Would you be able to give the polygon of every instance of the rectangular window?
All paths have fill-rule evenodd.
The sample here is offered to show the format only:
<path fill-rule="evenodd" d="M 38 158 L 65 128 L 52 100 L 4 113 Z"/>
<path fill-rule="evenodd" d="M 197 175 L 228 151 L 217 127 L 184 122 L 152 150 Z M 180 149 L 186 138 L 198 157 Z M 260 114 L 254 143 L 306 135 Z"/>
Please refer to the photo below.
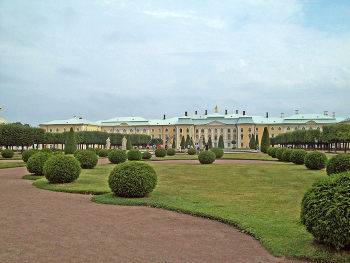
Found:
<path fill-rule="evenodd" d="M 244 148 L 244 143 L 242 141 L 241 146 L 241 148 Z"/>
<path fill-rule="evenodd" d="M 244 131 L 243 127 L 242 129 L 241 127 L 241 133 L 245 132 Z"/>

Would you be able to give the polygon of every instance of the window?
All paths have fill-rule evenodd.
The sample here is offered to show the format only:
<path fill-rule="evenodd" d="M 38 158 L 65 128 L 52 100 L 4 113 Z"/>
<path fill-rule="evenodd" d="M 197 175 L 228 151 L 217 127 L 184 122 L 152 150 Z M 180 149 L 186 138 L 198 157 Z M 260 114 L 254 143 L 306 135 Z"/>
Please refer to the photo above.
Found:
<path fill-rule="evenodd" d="M 271 137 L 274 138 L 276 136 L 273 134 L 271 134 Z"/>
<path fill-rule="evenodd" d="M 214 133 L 217 133 L 218 131 L 216 127 L 214 130 Z"/>
<path fill-rule="evenodd" d="M 233 136 L 233 140 L 236 140 L 237 139 L 237 135 L 235 133 Z"/>
<path fill-rule="evenodd" d="M 181 129 L 180 127 L 179 132 L 182 133 L 182 128 Z"/>
<path fill-rule="evenodd" d="M 302 130 L 305 130 L 305 127 L 302 127 Z"/>
<path fill-rule="evenodd" d="M 222 128 L 221 129 L 221 133 L 223 133 L 224 132 Z"/>
<path fill-rule="evenodd" d="M 228 147 L 231 147 L 231 145 L 232 144 L 228 143 Z"/>
<path fill-rule="evenodd" d="M 173 128 L 173 132 L 176 132 L 176 128 Z"/>
<path fill-rule="evenodd" d="M 287 127 L 287 131 L 290 131 L 292 129 L 289 127 Z"/>
<path fill-rule="evenodd" d="M 249 126 L 248 131 L 249 132 L 251 132 L 251 128 Z"/>
<path fill-rule="evenodd" d="M 196 133 L 199 133 L 199 131 L 200 130 L 196 129 Z"/>
<path fill-rule="evenodd" d="M 199 138 L 198 134 L 197 136 L 196 134 L 196 140 L 200 139 Z"/>
<path fill-rule="evenodd" d="M 241 128 L 241 133 L 245 132 L 244 131 L 244 128 Z"/>
<path fill-rule="evenodd" d="M 228 129 L 229 134 L 231 131 L 231 129 Z"/>
<path fill-rule="evenodd" d="M 244 148 L 244 143 L 242 141 L 241 146 L 241 148 Z"/>
<path fill-rule="evenodd" d="M 204 129 L 202 127 L 201 132 L 202 133 L 204 133 Z"/>
<path fill-rule="evenodd" d="M 49 132 L 52 132 L 52 128 L 51 129 L 50 127 Z"/>
<path fill-rule="evenodd" d="M 278 131 L 281 131 L 283 129 L 280 127 L 278 127 Z"/>
<path fill-rule="evenodd" d="M 167 129 L 166 127 L 165 132 L 168 132 L 168 128 Z"/>
<path fill-rule="evenodd" d="M 189 128 L 186 128 L 186 133 L 189 133 Z"/>
<path fill-rule="evenodd" d="M 76 128 L 77 133 L 79 130 L 79 128 Z"/>
<path fill-rule="evenodd" d="M 67 131 L 66 128 L 63 128 L 63 132 L 66 132 Z"/>
<path fill-rule="evenodd" d="M 271 127 L 271 131 L 274 131 L 276 129 L 273 127 Z"/>
<path fill-rule="evenodd" d="M 259 129 L 260 128 L 256 127 L 256 131 L 259 131 Z"/>
<path fill-rule="evenodd" d="M 56 128 L 56 132 L 58 133 L 59 132 L 59 128 Z"/>
<path fill-rule="evenodd" d="M 153 133 L 151 136 L 152 139 L 155 139 L 155 135 Z"/>
<path fill-rule="evenodd" d="M 242 133 L 241 135 L 241 140 L 245 139 L 244 138 L 244 135 Z"/>
<path fill-rule="evenodd" d="M 141 131 L 138 129 L 136 129 L 136 132 L 139 133 Z"/>
<path fill-rule="evenodd" d="M 208 139 L 211 139 L 211 135 L 210 136 L 209 134 Z"/>
<path fill-rule="evenodd" d="M 249 134 L 248 137 L 249 141 L 252 137 L 251 134 Z"/>
<path fill-rule="evenodd" d="M 119 129 L 116 129 L 115 132 L 118 133 L 119 133 Z"/>
<path fill-rule="evenodd" d="M 181 135 L 180 135 L 180 139 L 181 141 L 183 136 Z"/>
<path fill-rule="evenodd" d="M 46 129 L 42 129 L 44 130 L 45 133 L 46 131 Z"/>
<path fill-rule="evenodd" d="M 158 137 L 160 140 L 162 137 L 162 135 L 159 134 Z"/>
<path fill-rule="evenodd" d="M 208 132 L 209 133 L 211 133 L 211 129 L 209 127 Z"/>
<path fill-rule="evenodd" d="M 110 133 L 114 132 L 112 131 L 114 130 L 110 129 Z"/>
<path fill-rule="evenodd" d="M 151 132 L 154 133 L 155 131 L 155 129 L 151 129 Z"/>
<path fill-rule="evenodd" d="M 126 133 L 126 129 L 123 129 L 123 133 Z"/>
<path fill-rule="evenodd" d="M 312 128 L 314 127 L 309 127 L 310 130 L 314 129 Z"/>
<path fill-rule="evenodd" d="M 133 129 L 130 129 L 131 134 L 133 131 Z"/>
<path fill-rule="evenodd" d="M 294 130 L 298 130 L 298 129 L 297 125 L 294 129 Z"/>
<path fill-rule="evenodd" d="M 146 131 L 146 129 L 143 129 L 144 134 Z"/>
<path fill-rule="evenodd" d="M 215 135 L 214 138 L 214 140 L 217 140 L 217 135 Z"/>
<path fill-rule="evenodd" d="M 237 132 L 236 128 L 234 128 L 233 131 L 235 134 Z"/>
<path fill-rule="evenodd" d="M 229 141 L 231 139 L 231 135 L 229 133 L 227 137 L 228 139 Z"/>
<path fill-rule="evenodd" d="M 320 127 L 317 127 L 318 130 L 320 130 Z"/>

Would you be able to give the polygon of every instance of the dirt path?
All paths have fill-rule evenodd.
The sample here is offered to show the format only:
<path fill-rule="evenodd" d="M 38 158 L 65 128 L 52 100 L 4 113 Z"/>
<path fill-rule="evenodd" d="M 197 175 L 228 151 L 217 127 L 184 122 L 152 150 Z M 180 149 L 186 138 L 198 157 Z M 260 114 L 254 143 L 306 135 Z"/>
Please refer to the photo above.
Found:
<path fill-rule="evenodd" d="M 92 196 L 53 192 L 39 189 L 33 186 L 31 181 L 21 179 L 23 175 L 28 174 L 25 167 L 20 168 L 0 169 L 0 262 L 236 262 L 296 262 L 281 258 L 276 258 L 271 255 L 253 238 L 239 232 L 234 228 L 219 222 L 154 208 L 144 207 L 117 206 L 97 204 L 90 201 Z"/>

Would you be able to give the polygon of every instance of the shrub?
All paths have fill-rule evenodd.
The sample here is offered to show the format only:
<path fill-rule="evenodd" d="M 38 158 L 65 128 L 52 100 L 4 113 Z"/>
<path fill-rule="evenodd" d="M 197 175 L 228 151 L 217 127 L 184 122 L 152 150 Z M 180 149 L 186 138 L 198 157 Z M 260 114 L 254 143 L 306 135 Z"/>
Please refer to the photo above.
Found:
<path fill-rule="evenodd" d="M 215 161 L 216 157 L 215 153 L 211 151 L 203 151 L 198 155 L 198 159 L 201 164 L 211 164 Z"/>
<path fill-rule="evenodd" d="M 143 152 L 142 155 L 142 159 L 150 159 L 152 156 L 152 154 L 148 152 Z"/>
<path fill-rule="evenodd" d="M 282 156 L 283 152 L 288 148 L 277 148 L 275 155 L 277 159 L 278 158 L 279 161 L 282 161 Z"/>
<path fill-rule="evenodd" d="M 99 156 L 102 157 L 107 157 L 109 155 L 109 151 L 105 149 L 100 149 L 98 153 Z"/>
<path fill-rule="evenodd" d="M 127 152 L 127 156 L 128 160 L 133 161 L 133 160 L 136 161 L 141 160 L 142 156 L 141 152 L 137 149 L 132 149 Z"/>
<path fill-rule="evenodd" d="M 42 148 L 40 152 L 43 153 L 52 154 L 52 152 L 53 154 L 52 149 L 48 148 L 43 148 L 43 150 Z"/>
<path fill-rule="evenodd" d="M 74 153 L 76 150 L 76 143 L 74 131 L 72 127 L 71 127 L 69 132 L 68 135 L 64 150 L 65 154 L 74 154 Z"/>
<path fill-rule="evenodd" d="M 270 151 L 270 156 L 274 158 L 278 158 L 276 156 L 276 151 L 280 148 L 270 147 L 271 148 Z"/>
<path fill-rule="evenodd" d="M 224 153 L 222 149 L 218 147 L 213 147 L 215 148 L 211 148 L 210 151 L 214 152 L 216 156 L 216 160 L 217 159 L 222 157 Z"/>
<path fill-rule="evenodd" d="M 328 175 L 332 174 L 336 174 L 341 173 L 346 171 L 350 171 L 350 155 L 348 154 L 339 154 L 335 156 L 334 156 L 328 161 L 326 169 Z"/>
<path fill-rule="evenodd" d="M 113 192 L 116 196 L 125 197 L 143 197 L 152 192 L 155 187 L 157 183 L 157 176 L 155 170 L 149 165 L 145 163 L 141 162 L 128 162 L 117 165 L 111 172 L 109 176 L 108 182 L 109 186 Z"/>
<path fill-rule="evenodd" d="M 86 149 L 86 150 L 94 152 L 96 154 L 97 154 L 97 150 L 96 152 L 97 148 L 92 148 L 90 147 Z"/>
<path fill-rule="evenodd" d="M 272 147 L 268 147 L 266 152 L 270 157 L 271 155 L 271 151 L 273 148 Z"/>
<path fill-rule="evenodd" d="M 97 165 L 98 159 L 98 158 L 95 152 L 94 151 L 90 151 L 86 150 L 85 151 L 81 151 L 74 157 L 80 162 L 81 168 L 86 169 L 92 169 Z"/>
<path fill-rule="evenodd" d="M 163 148 L 157 148 L 155 151 L 156 158 L 157 157 L 165 157 L 167 153 L 167 151 Z"/>
<path fill-rule="evenodd" d="M 304 160 L 306 155 L 307 155 L 307 151 L 305 150 L 297 149 L 299 150 L 293 150 L 290 156 L 290 160 L 295 164 L 300 165 L 304 164 Z"/>
<path fill-rule="evenodd" d="M 74 156 L 68 155 L 59 154 L 54 156 L 48 160 L 45 164 L 43 168 L 43 172 L 47 180 L 51 183 L 67 183 L 71 182 L 75 180 L 79 177 L 81 170 L 82 169 L 79 162 Z"/>
<path fill-rule="evenodd" d="M 307 168 L 311 170 L 320 170 L 326 167 L 327 161 L 328 160 L 326 155 L 324 153 L 316 151 L 308 153 L 305 157 L 304 162 L 304 163 Z"/>
<path fill-rule="evenodd" d="M 5 149 L 1 151 L 1 156 L 4 158 L 12 158 L 14 155 L 14 151 L 10 149 Z"/>
<path fill-rule="evenodd" d="M 177 153 L 176 152 L 174 148 L 171 148 L 167 149 L 167 155 L 169 156 L 173 156 Z"/>
<path fill-rule="evenodd" d="M 192 148 L 188 149 L 188 154 L 191 155 L 195 155 L 196 153 L 196 149 L 195 148 Z"/>
<path fill-rule="evenodd" d="M 346 173 L 335 174 L 327 178 L 315 182 L 307 191 L 302 199 L 301 206 L 300 223 L 306 227 L 307 231 L 311 233 L 314 237 L 316 239 L 322 243 L 333 246 L 338 249 L 350 246 L 350 193 L 349 189 L 350 181 L 350 172 L 344 172 Z"/>
<path fill-rule="evenodd" d="M 33 155 L 28 159 L 26 167 L 27 167 L 28 172 L 32 173 L 36 175 L 43 175 L 43 168 L 46 161 L 51 158 L 52 154 L 49 154 L 41 152 Z"/>
<path fill-rule="evenodd" d="M 59 154 L 63 154 L 63 151 L 60 149 L 55 149 L 53 153 L 55 155 Z"/>
<path fill-rule="evenodd" d="M 287 162 L 291 162 L 290 157 L 290 156 L 293 151 L 292 149 L 288 149 L 288 148 L 284 150 L 281 157 L 282 159 L 282 161 Z"/>
<path fill-rule="evenodd" d="M 125 162 L 127 158 L 127 156 L 125 152 L 123 150 L 117 149 L 118 150 L 113 150 L 109 153 L 108 158 L 111 163 L 117 164 Z"/>
<path fill-rule="evenodd" d="M 260 148 L 261 152 L 266 153 L 268 147 L 270 147 L 270 140 L 268 131 L 267 127 L 264 127 L 264 129 L 261 141 L 261 146 Z M 257 143 L 258 145 L 258 142 Z"/>
<path fill-rule="evenodd" d="M 22 153 L 22 160 L 25 162 L 27 162 L 30 157 L 35 154 L 39 152 L 35 149 L 29 149 L 31 150 L 27 150 Z"/>
<path fill-rule="evenodd" d="M 79 152 L 84 151 L 82 149 L 78 149 L 74 152 L 74 156 L 76 156 Z"/>

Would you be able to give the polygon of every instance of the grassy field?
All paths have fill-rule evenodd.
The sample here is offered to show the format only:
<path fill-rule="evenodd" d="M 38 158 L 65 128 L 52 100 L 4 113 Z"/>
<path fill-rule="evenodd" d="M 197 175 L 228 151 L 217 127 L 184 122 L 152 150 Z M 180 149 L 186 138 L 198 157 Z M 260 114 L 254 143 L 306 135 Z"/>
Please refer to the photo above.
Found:
<path fill-rule="evenodd" d="M 11 168 L 17 167 L 21 167 L 26 166 L 26 163 L 22 162 L 0 162 L 0 169 Z"/>
<path fill-rule="evenodd" d="M 116 166 L 112 164 L 98 165 L 94 170 L 84 170 L 78 180 L 69 184 L 50 185 L 45 178 L 35 181 L 34 185 L 49 190 L 91 194 L 105 194 L 93 197 L 93 202 L 121 205 L 143 205 L 167 209 L 218 220 L 237 227 L 243 231 L 254 236 L 275 256 L 285 255 L 294 258 L 306 258 L 326 262 L 350 262 L 350 251 L 344 251 L 338 252 L 314 242 L 312 237 L 302 226 L 298 225 L 301 199 L 307 188 L 318 179 L 327 177 L 325 170 L 311 171 L 302 166 L 281 162 L 261 164 L 215 164 L 211 165 L 189 164 L 169 164 L 158 162 L 148 162 L 156 171 L 158 175 L 158 184 L 154 191 L 147 198 L 117 198 L 111 194 L 107 182 L 108 174 Z"/>

